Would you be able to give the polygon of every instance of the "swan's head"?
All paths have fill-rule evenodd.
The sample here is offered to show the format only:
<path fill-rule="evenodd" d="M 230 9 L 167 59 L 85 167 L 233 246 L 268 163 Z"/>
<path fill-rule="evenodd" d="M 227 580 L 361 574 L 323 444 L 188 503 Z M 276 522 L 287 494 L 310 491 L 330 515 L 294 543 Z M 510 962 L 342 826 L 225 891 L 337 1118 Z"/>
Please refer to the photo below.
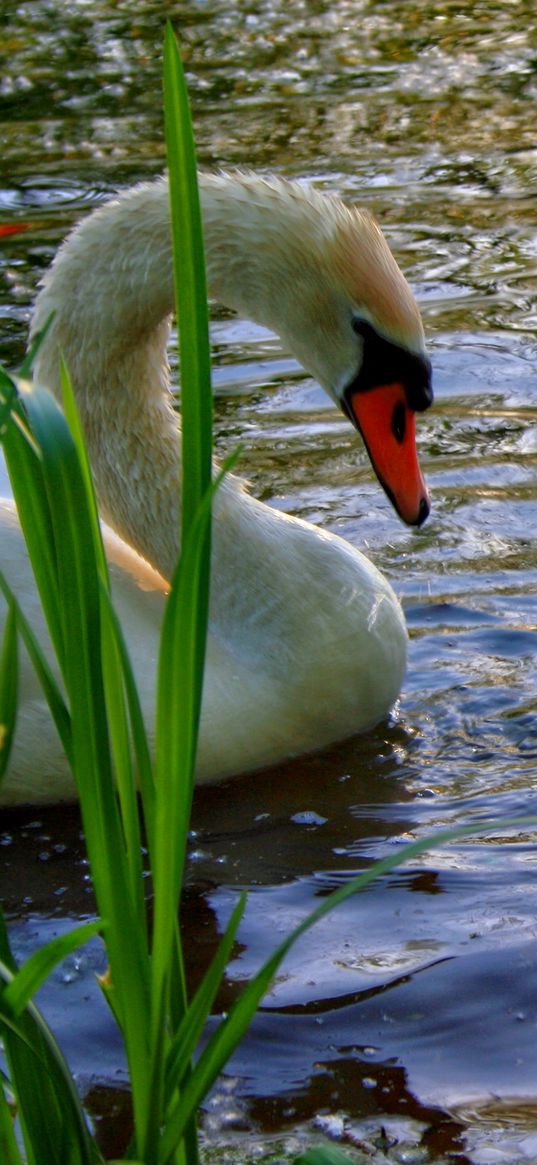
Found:
<path fill-rule="evenodd" d="M 293 351 L 360 431 L 380 482 L 401 518 L 410 525 L 422 525 L 431 509 L 426 486 L 419 467 L 415 438 L 415 416 L 432 404 L 431 367 L 426 354 L 422 322 L 416 301 L 382 234 L 370 215 L 310 189 L 300 195 L 295 189 L 294 197 L 305 212 L 300 223 L 298 214 L 289 240 L 294 278 L 287 289 L 282 278 L 279 291 L 284 326 L 279 328 Z"/>
<path fill-rule="evenodd" d="M 379 229 L 369 216 L 351 208 L 343 208 L 335 233 L 335 268 L 347 297 L 347 330 L 349 325 L 355 338 L 355 351 L 333 386 L 334 396 L 361 434 L 378 478 L 401 518 L 410 525 L 421 525 L 429 515 L 430 505 L 427 489 L 419 466 L 415 437 L 415 414 L 428 408 L 432 402 L 431 365 L 425 352 L 423 328 L 417 304 Z"/>
<path fill-rule="evenodd" d="M 274 329 L 301 363 L 312 374 L 359 429 L 378 477 L 403 521 L 420 526 L 429 513 L 429 497 L 418 463 L 415 441 L 415 414 L 429 407 L 432 401 L 430 364 L 425 352 L 423 328 L 416 301 L 382 234 L 370 215 L 301 183 L 240 173 L 229 175 L 201 175 L 201 189 L 205 223 L 209 281 L 213 295 L 238 312 Z"/>
<path fill-rule="evenodd" d="M 353 329 L 362 341 L 358 371 L 343 388 L 340 398 L 341 406 L 361 434 L 379 481 L 401 518 L 410 525 L 422 525 L 430 511 L 429 496 L 418 461 L 415 434 L 415 414 L 428 408 L 432 402 L 431 365 L 424 352 L 413 352 L 381 335 L 365 318 L 358 314 L 353 319 Z"/>

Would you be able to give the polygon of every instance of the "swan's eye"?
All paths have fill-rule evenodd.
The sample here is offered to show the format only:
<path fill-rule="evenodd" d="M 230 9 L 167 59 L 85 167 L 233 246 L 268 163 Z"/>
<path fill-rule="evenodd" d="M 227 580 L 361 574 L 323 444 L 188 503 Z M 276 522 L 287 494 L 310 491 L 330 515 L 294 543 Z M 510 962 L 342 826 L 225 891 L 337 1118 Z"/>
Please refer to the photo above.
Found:
<path fill-rule="evenodd" d="M 378 334 L 371 324 L 359 316 L 353 316 L 351 321 L 352 329 L 362 340 L 361 360 L 357 375 L 352 386 L 354 391 L 361 391 L 397 382 L 404 386 L 408 407 L 413 411 L 422 411 L 428 408 L 432 402 L 433 396 L 431 382 L 431 365 L 425 354 L 412 352 Z M 398 441 L 403 440 L 405 419 L 393 416 L 392 430 Z M 399 431 L 403 432 L 401 438 L 396 435 Z"/>
<path fill-rule="evenodd" d="M 402 444 L 404 440 L 406 427 L 406 409 L 404 403 L 401 401 L 396 404 L 393 411 L 391 423 L 391 430 L 398 444 Z"/>

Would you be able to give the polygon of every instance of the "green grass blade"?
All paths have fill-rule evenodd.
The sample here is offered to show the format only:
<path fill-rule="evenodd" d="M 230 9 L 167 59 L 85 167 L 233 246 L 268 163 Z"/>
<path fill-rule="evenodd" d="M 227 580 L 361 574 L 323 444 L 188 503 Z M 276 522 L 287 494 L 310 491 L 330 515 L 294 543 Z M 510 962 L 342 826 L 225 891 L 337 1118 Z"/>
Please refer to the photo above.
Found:
<path fill-rule="evenodd" d="M 15 1029 L 0 1017 L 0 1027 L 14 1092 L 16 1096 L 23 1137 L 28 1157 L 38 1165 L 92 1165 L 103 1160 L 86 1126 L 83 1110 L 70 1073 L 60 1050 L 35 1007 L 31 1003 L 16 1022 Z"/>
<path fill-rule="evenodd" d="M 16 403 L 11 407 L 9 419 L 2 436 L 7 467 L 17 505 L 20 522 L 33 565 L 36 582 L 43 606 L 46 612 L 49 629 L 59 664 L 63 668 L 64 655 L 56 569 L 51 540 L 51 520 L 43 477 L 41 455 L 33 437 L 29 433 L 21 396 L 18 396 Z M 25 400 L 29 399 L 26 389 Z"/>
<path fill-rule="evenodd" d="M 110 593 L 104 589 L 101 596 L 112 637 L 120 659 L 126 701 L 128 709 L 131 734 L 138 779 L 143 803 L 143 811 L 144 821 L 149 837 L 154 836 L 155 788 L 151 758 L 140 700 L 122 628 L 112 603 Z"/>
<path fill-rule="evenodd" d="M 69 426 L 69 431 L 77 453 L 78 466 L 83 482 L 84 498 L 86 505 L 88 519 L 91 524 L 93 536 L 92 545 L 96 558 L 98 569 L 106 586 L 109 587 L 108 567 L 101 536 L 98 510 L 92 476 L 81 423 L 77 408 L 72 384 L 68 370 L 62 357 L 60 372 L 63 410 Z"/>
<path fill-rule="evenodd" d="M 0 999 L 0 1009 L 4 1015 L 19 1016 L 57 964 L 95 935 L 102 931 L 103 923 L 99 920 L 76 927 L 68 933 L 52 940 L 30 956 L 2 992 Z"/>
<path fill-rule="evenodd" d="M 211 480 L 212 434 L 212 402 L 210 352 L 208 337 L 208 312 L 202 224 L 197 187 L 196 160 L 189 106 L 181 59 L 173 29 L 167 24 L 164 51 L 165 126 L 168 163 L 175 280 L 176 307 L 180 334 L 181 362 L 181 403 L 183 430 L 189 436 L 183 456 L 182 526 L 184 535 L 188 530 Z"/>
<path fill-rule="evenodd" d="M 15 604 L 10 602 L 6 620 L 0 662 L 0 784 L 7 768 L 15 729 L 18 701 L 18 656 L 17 617 Z"/>
<path fill-rule="evenodd" d="M 313 1147 L 293 1160 L 293 1165 L 354 1165 L 354 1159 L 340 1150 L 336 1146 L 328 1145 L 324 1145 L 319 1147 Z"/>
<path fill-rule="evenodd" d="M 61 741 L 68 759 L 72 759 L 71 738 L 71 719 L 65 701 L 44 653 L 1 570 L 0 572 L 0 588 L 7 602 L 14 605 L 17 615 L 17 624 L 19 633 L 36 672 Z"/>
<path fill-rule="evenodd" d="M 162 1009 L 154 1012 L 155 1074 L 159 1075 L 159 1105 L 168 1100 L 172 1084 L 169 1077 L 165 1088 L 164 1067 L 164 1044 L 158 1040 L 166 1009 L 174 996 L 176 1010 L 179 994 L 183 1000 L 177 1012 L 180 1023 L 187 1009 L 180 951 L 177 974 L 171 974 L 178 943 L 177 918 L 191 803 L 197 736 L 197 709 L 194 705 L 191 676 L 196 663 L 196 623 L 199 617 L 199 580 L 205 553 L 204 528 L 209 519 L 212 498 L 220 480 L 221 474 L 206 495 L 184 545 L 167 606 L 162 631 L 159 683 L 170 684 L 175 699 L 182 703 L 182 718 L 178 721 L 168 715 L 164 723 L 157 722 L 157 761 L 156 776 L 157 798 L 156 835 L 159 839 L 153 869 L 154 897 L 153 968 L 154 1006 Z M 180 1075 L 189 1075 L 189 1066 L 185 1064 Z M 158 709 L 165 716 L 165 706 L 159 700 Z M 181 643 L 181 653 L 177 652 L 176 643 Z M 188 1120 L 182 1134 L 188 1133 Z M 191 1111 L 191 1120 L 195 1121 L 195 1112 Z"/>
<path fill-rule="evenodd" d="M 107 765 L 108 757 L 107 729 L 102 688 L 99 682 L 97 645 L 100 638 L 100 600 L 98 579 L 93 552 L 93 530 L 88 516 L 84 486 L 79 470 L 76 454 L 65 419 L 49 394 L 38 388 L 28 399 L 27 406 L 34 431 L 43 452 L 42 462 L 45 493 L 49 506 L 46 523 L 51 555 L 55 559 L 57 593 L 61 594 L 62 636 L 67 644 L 76 644 L 76 650 L 69 651 L 64 662 L 64 673 L 72 709 L 84 710 L 87 716 L 76 724 L 73 716 L 73 747 L 78 739 L 78 751 L 74 746 L 75 760 L 78 752 L 81 771 L 97 771 L 99 764 Z M 45 613 L 49 618 L 49 608 L 44 603 Z M 36 556 L 30 551 L 33 564 Z"/>
<path fill-rule="evenodd" d="M 147 920 L 145 904 L 142 853 L 142 840 L 137 793 L 137 776 L 143 791 L 146 830 L 149 838 L 153 837 L 154 823 L 154 784 L 148 743 L 139 699 L 130 661 L 121 626 L 113 607 L 109 590 L 101 579 L 100 595 L 103 681 L 114 775 L 121 809 L 120 816 L 130 888 L 130 897 L 136 909 L 139 928 L 147 950 Z"/>
<path fill-rule="evenodd" d="M 35 1165 L 96 1165 L 102 1158 L 88 1130 L 80 1100 L 65 1060 L 48 1027 L 33 1004 L 29 1003 L 23 1013 L 14 1019 L 0 1012 L 0 1029 L 14 1093 L 16 1097 L 27 1160 Z M 18 973 L 10 949 L 3 915 L 0 910 L 0 981 L 7 990 Z"/>
<path fill-rule="evenodd" d="M 110 923 L 107 944 L 114 986 L 114 1010 L 120 1017 L 132 1082 L 134 1108 L 143 1123 L 146 1106 L 149 1036 L 144 1018 L 149 1014 L 149 958 L 140 921 L 140 894 L 133 900 L 130 855 L 126 855 L 125 836 L 118 812 L 109 742 L 101 649 L 101 577 L 98 552 L 94 545 L 96 526 L 74 443 L 63 414 L 48 393 L 37 388 L 27 399 L 27 410 L 41 451 L 45 491 L 50 504 L 49 515 L 50 535 L 57 572 L 57 587 L 61 597 L 62 635 L 75 649 L 65 654 L 65 681 L 71 708 L 73 761 L 81 802 L 85 835 L 100 915 Z"/>
<path fill-rule="evenodd" d="M 153 1117 L 138 1152 L 149 1161 L 160 1159 L 158 1141 L 165 1098 L 164 1075 L 169 1036 L 167 1032 L 168 1019 L 181 1019 L 187 1007 L 177 914 L 193 785 L 207 624 L 210 565 L 210 530 L 212 427 L 212 404 L 208 318 L 203 241 L 197 185 L 196 162 L 184 76 L 174 33 L 168 24 L 165 43 L 164 85 L 165 117 L 176 302 L 179 326 L 183 433 L 181 563 L 176 572 L 162 628 L 157 702 L 155 826 L 152 847 L 154 899 L 154 918 L 152 960 L 152 1074 L 151 1105 Z M 193 1123 L 185 1132 L 192 1155 L 198 1153 Z"/>
<path fill-rule="evenodd" d="M 141 840 L 136 785 L 136 776 L 132 761 L 131 737 L 129 729 L 129 710 L 137 756 L 140 762 L 145 795 L 149 798 L 148 750 L 139 703 L 134 697 L 135 683 L 124 640 L 110 601 L 110 580 L 102 539 L 94 486 L 81 423 L 68 370 L 62 359 L 61 368 L 61 380 L 63 407 L 76 448 L 88 506 L 88 516 L 92 526 L 94 545 L 100 577 L 102 656 L 105 695 L 115 778 L 121 805 L 122 826 L 125 837 L 132 899 L 138 903 L 139 922 L 145 933 L 145 910 L 143 902 L 143 879 L 141 857 Z"/>
<path fill-rule="evenodd" d="M 7 423 L 10 417 L 13 406 L 17 400 L 17 390 L 14 381 L 0 367 L 0 439 L 5 431 Z"/>
<path fill-rule="evenodd" d="M 205 547 L 197 529 L 209 518 L 210 502 L 207 498 L 207 504 L 185 540 L 163 621 L 159 662 L 159 694 L 157 706 L 156 765 L 156 821 L 153 860 L 154 910 L 152 969 L 153 1004 L 152 1023 L 154 1092 L 152 1098 L 152 1112 L 162 1112 L 165 1102 L 165 1062 L 167 1043 L 164 1038 L 164 1027 L 173 996 L 181 1018 L 187 1006 L 178 927 L 178 915 L 184 857 L 184 844 L 187 834 L 193 783 L 196 741 L 197 709 L 192 708 L 193 691 L 189 667 L 196 648 L 196 626 L 198 615 L 198 579 Z M 148 1155 L 149 1145 L 142 1147 L 142 1155 Z M 156 1141 L 154 1130 L 148 1130 L 150 1137 Z M 164 700 L 167 692 L 169 701 L 168 708 Z"/>
<path fill-rule="evenodd" d="M 156 774 L 157 794 L 157 833 L 165 827 L 167 814 L 174 822 L 175 828 L 162 843 L 168 851 L 165 858 L 157 853 L 155 873 L 157 879 L 162 865 L 162 890 L 166 892 L 170 913 L 175 916 L 182 879 L 184 849 L 190 812 L 199 718 L 199 705 L 192 677 L 197 665 L 199 623 L 204 620 L 205 603 L 198 593 L 205 567 L 206 531 L 210 518 L 211 488 L 184 544 L 179 565 L 174 578 L 162 626 L 160 655 L 159 659 Z M 169 715 L 172 695 L 178 715 Z"/>
<path fill-rule="evenodd" d="M 54 313 L 51 313 L 44 326 L 40 331 L 33 339 L 19 370 L 19 376 L 23 379 L 31 379 L 33 364 L 53 321 Z"/>
<path fill-rule="evenodd" d="M 164 51 L 164 91 L 166 139 L 169 168 L 170 209 L 174 260 L 174 278 L 180 342 L 182 423 L 182 560 L 188 555 L 188 567 L 181 568 L 168 605 L 162 633 L 157 718 L 160 749 L 157 753 L 157 788 L 161 788 L 162 772 L 169 773 L 167 793 L 179 790 L 185 795 L 176 801 L 177 817 L 171 818 L 185 836 L 190 812 L 203 677 L 209 598 L 211 513 L 199 522 L 199 512 L 211 489 L 212 401 L 205 262 L 195 154 L 188 99 L 180 55 L 173 30 L 167 24 Z M 201 548 L 188 550 L 188 541 L 194 524 Z M 185 619 L 179 615 L 183 602 L 190 607 Z M 171 693 L 176 707 L 168 706 Z M 178 867 L 179 885 L 182 870 Z"/>
<path fill-rule="evenodd" d="M 113 769 L 121 808 L 121 825 L 125 843 L 125 854 L 128 870 L 131 901 L 136 904 L 138 923 L 144 935 L 144 945 L 147 941 L 145 908 L 143 894 L 142 844 L 136 788 L 136 776 L 134 768 L 123 672 L 124 660 L 116 638 L 116 626 L 103 588 L 101 588 L 101 622 L 103 649 L 102 654 L 104 689 Z"/>
<path fill-rule="evenodd" d="M 200 664 L 201 639 L 205 638 L 206 604 L 205 588 L 207 561 L 206 529 L 210 521 L 212 501 L 224 477 L 235 464 L 238 454 L 233 454 L 224 464 L 201 503 L 183 547 L 180 561 L 176 570 L 162 625 L 159 664 L 157 708 L 156 786 L 159 794 L 157 801 L 157 835 L 161 841 L 162 852 L 155 855 L 155 879 L 162 875 L 162 889 L 167 901 L 168 924 L 176 916 L 182 878 L 193 791 L 200 708 L 197 680 L 199 668 L 203 678 L 203 659 Z M 166 822 L 173 822 L 173 827 L 166 830 Z M 155 933 L 158 933 L 155 910 Z"/>
<path fill-rule="evenodd" d="M 238 927 L 243 916 L 246 903 L 246 894 L 243 893 L 233 911 L 224 935 L 219 944 L 218 949 L 198 988 L 178 1029 L 169 1051 L 166 1069 L 168 1092 L 170 1096 L 174 1087 L 182 1078 L 185 1068 L 189 1064 L 196 1049 L 225 972 L 236 936 Z"/>
<path fill-rule="evenodd" d="M 2 1079 L 0 1078 L 0 1160 L 3 1165 L 25 1165 L 17 1143 L 14 1128 L 14 1121 L 12 1113 L 6 1097 Z"/>

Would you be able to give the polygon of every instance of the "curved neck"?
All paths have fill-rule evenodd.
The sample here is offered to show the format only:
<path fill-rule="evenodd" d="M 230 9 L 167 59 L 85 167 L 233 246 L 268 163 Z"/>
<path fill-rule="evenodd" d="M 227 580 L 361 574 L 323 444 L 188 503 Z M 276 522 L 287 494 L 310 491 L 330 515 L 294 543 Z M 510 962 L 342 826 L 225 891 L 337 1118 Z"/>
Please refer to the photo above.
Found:
<path fill-rule="evenodd" d="M 167 182 L 161 180 L 137 187 L 92 214 L 68 238 L 51 267 L 37 301 L 32 330 L 38 333 L 53 312 L 55 317 L 36 362 L 36 378 L 57 392 L 59 352 L 63 353 L 73 381 L 103 514 L 116 530 L 169 579 L 179 552 L 179 457 L 178 422 L 171 405 L 166 349 L 173 302 L 173 280 Z M 297 281 L 304 276 L 297 250 L 304 218 L 309 217 L 310 245 L 312 236 L 311 205 L 302 193 L 284 199 L 281 185 L 246 176 L 201 176 L 200 188 L 206 243 L 209 292 L 224 304 L 286 335 L 290 296 L 296 296 Z M 326 231 L 325 216 L 314 217 L 320 235 Z"/>

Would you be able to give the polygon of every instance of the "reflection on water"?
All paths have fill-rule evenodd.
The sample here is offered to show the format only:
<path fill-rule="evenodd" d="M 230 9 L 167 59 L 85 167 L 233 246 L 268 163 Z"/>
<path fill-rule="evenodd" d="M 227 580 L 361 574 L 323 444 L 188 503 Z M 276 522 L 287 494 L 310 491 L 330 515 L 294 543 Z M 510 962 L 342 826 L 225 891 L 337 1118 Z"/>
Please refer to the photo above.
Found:
<path fill-rule="evenodd" d="M 166 5 L 182 32 L 202 163 L 264 166 L 306 177 L 364 203 L 378 216 L 422 306 L 434 367 L 437 407 L 420 418 L 419 441 L 435 509 L 422 531 L 403 529 L 378 489 L 355 434 L 268 333 L 213 309 L 218 450 L 246 447 L 241 469 L 258 496 L 364 546 L 403 597 L 411 638 L 408 678 L 392 722 L 325 754 L 198 793 L 185 906 L 192 979 L 204 968 L 241 887 L 251 892 L 221 1008 L 290 926 L 323 894 L 405 841 L 445 826 L 532 813 L 536 809 L 537 569 L 537 245 L 535 103 L 537 89 L 532 5 L 373 2 L 306 0 Z M 535 1045 L 536 830 L 528 826 L 491 832 L 431 853 L 374 885 L 309 934 L 290 957 L 207 1111 L 209 1130 L 284 1129 L 335 1112 L 346 1137 L 359 1142 L 369 1119 L 411 1115 L 429 1157 L 465 1151 L 470 1159 L 534 1160 L 537 1064 Z M 157 172 L 163 163 L 160 93 L 161 15 L 150 2 L 27 3 L 6 3 L 0 107 L 5 143 L 0 200 L 1 219 L 29 221 L 31 230 L 6 240 L 0 260 L 1 359 L 13 365 L 23 352 L 29 308 L 38 279 L 71 221 L 116 187 Z M 20 955 L 93 909 L 76 809 L 5 816 L 2 884 Z M 42 1000 L 97 1111 L 106 1089 L 123 1081 L 121 1050 L 92 978 L 101 958 L 97 943 L 53 976 Z"/>

